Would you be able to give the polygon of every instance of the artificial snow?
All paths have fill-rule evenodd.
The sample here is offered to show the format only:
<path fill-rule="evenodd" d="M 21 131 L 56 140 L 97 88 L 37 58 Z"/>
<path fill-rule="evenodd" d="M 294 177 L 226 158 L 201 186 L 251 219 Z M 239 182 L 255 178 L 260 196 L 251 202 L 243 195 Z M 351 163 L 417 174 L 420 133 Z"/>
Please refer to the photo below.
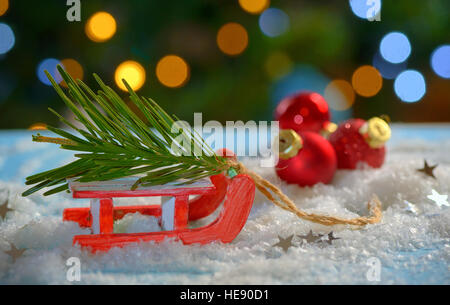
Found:
<path fill-rule="evenodd" d="M 135 244 L 94 255 L 72 245 L 72 236 L 80 234 L 89 234 L 89 229 L 82 229 L 74 222 L 62 222 L 63 208 L 89 206 L 88 200 L 71 198 L 66 192 L 44 198 L 41 193 L 24 198 L 19 195 L 26 187 L 23 183 L 26 176 L 64 163 L 72 159 L 71 152 L 63 151 L 50 144 L 31 143 L 31 132 L 0 132 L 0 205 L 7 200 L 14 211 L 8 213 L 4 220 L 0 219 L 0 284 L 240 284 L 450 284 L 450 207 L 439 207 L 426 197 L 435 189 L 439 194 L 450 195 L 450 128 L 446 127 L 439 138 L 426 129 L 421 140 L 408 126 L 393 128 L 394 137 L 389 143 L 386 164 L 380 169 L 362 168 L 353 171 L 339 170 L 331 184 L 304 188 L 286 184 L 279 180 L 272 169 L 258 167 L 258 159 L 243 159 L 245 165 L 277 185 L 305 211 L 351 218 L 360 215 L 367 215 L 367 201 L 376 193 L 383 204 L 383 218 L 381 223 L 358 229 L 341 226 L 327 227 L 305 221 L 275 206 L 258 192 L 249 218 L 242 231 L 231 244 L 185 245 L 169 240 L 160 244 L 148 243 Z M 116 223 L 115 232 L 143 232 L 159 230 L 157 218 L 132 213 Z M 304 244 L 297 235 L 306 235 L 311 229 L 315 235 L 332 232 L 339 239 L 330 244 Z M 69 281 L 67 261 L 70 257 L 78 257 L 81 263 L 81 282 Z M 285 253 L 281 248 L 271 247 L 278 242 L 278 235 L 284 238 L 294 234 L 293 246 Z M 431 165 L 440 164 L 434 171 L 437 180 L 415 170 L 423 166 L 424 158 Z M 10 242 L 18 248 L 26 248 L 25 253 L 15 261 L 3 251 L 10 250 Z M 143 198 L 121 200 L 119 204 L 143 204 Z M 196 226 L 206 224 L 214 219 L 217 214 L 196 222 Z M 373 273 L 374 261 L 380 265 L 379 279 Z M 405 201 L 410 202 L 415 209 L 407 211 Z"/>

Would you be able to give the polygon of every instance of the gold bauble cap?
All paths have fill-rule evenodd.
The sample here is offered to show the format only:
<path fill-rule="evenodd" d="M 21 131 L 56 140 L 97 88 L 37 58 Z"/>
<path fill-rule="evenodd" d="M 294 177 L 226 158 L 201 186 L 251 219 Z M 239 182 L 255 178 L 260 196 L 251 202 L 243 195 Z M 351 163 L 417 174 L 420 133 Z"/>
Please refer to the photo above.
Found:
<path fill-rule="evenodd" d="M 380 148 L 390 139 L 391 135 L 391 129 L 388 123 L 384 120 L 379 117 L 374 117 L 369 120 L 360 128 L 360 132 L 365 138 L 370 147 L 375 148 Z"/>
<path fill-rule="evenodd" d="M 285 129 L 280 131 L 278 139 L 279 143 L 279 157 L 282 159 L 288 159 L 293 157 L 297 155 L 298 151 L 303 147 L 303 142 L 300 136 L 294 130 L 290 129 Z"/>
<path fill-rule="evenodd" d="M 326 122 L 323 127 L 320 133 L 324 138 L 328 138 L 329 136 L 330 135 L 336 131 L 338 127 L 337 124 L 336 124 L 332 122 Z"/>

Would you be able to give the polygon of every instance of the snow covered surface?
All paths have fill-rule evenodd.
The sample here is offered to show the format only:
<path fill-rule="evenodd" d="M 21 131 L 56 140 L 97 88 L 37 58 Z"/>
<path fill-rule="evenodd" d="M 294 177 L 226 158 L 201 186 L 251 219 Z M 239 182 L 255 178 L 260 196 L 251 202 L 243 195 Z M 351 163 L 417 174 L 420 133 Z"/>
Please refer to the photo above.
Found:
<path fill-rule="evenodd" d="M 275 206 L 258 193 L 251 214 L 243 230 L 231 244 L 217 244 L 185 246 L 177 242 L 167 241 L 161 244 L 143 243 L 95 255 L 72 246 L 72 237 L 77 234 L 88 234 L 89 230 L 79 228 L 76 223 L 62 222 L 63 208 L 90 205 L 87 199 L 73 199 L 65 193 L 47 197 L 37 194 L 24 198 L 19 195 L 25 188 L 23 183 L 26 176 L 64 163 L 72 159 L 71 152 L 59 150 L 55 145 L 31 142 L 31 131 L 0 131 L 0 205 L 7 199 L 13 211 L 8 213 L 5 220 L 0 220 L 0 284 L 26 283 L 51 284 L 141 284 L 354 284 L 450 284 L 450 208 L 437 206 L 427 197 L 434 189 L 441 194 L 450 195 L 450 125 L 394 125 L 393 137 L 388 146 L 387 161 L 381 169 L 362 168 L 354 171 L 338 171 L 332 184 L 303 188 L 281 182 L 271 169 L 258 168 L 256 160 L 244 160 L 245 164 L 279 186 L 301 208 L 311 212 L 319 212 L 348 217 L 367 214 L 366 203 L 375 192 L 382 201 L 384 216 L 382 222 L 359 230 L 336 226 L 331 228 L 303 221 Z M 277 236 L 306 235 L 311 229 L 316 234 L 328 234 L 331 230 L 338 239 L 331 245 L 301 244 L 299 237 L 293 237 L 294 245 L 285 254 L 281 248 L 272 247 L 278 240 Z M 156 218 L 133 214 L 116 223 L 116 232 L 142 232 L 159 230 Z M 69 257 L 78 257 L 81 262 L 81 282 L 69 282 L 66 276 L 68 269 L 66 262 Z M 416 171 L 423 166 L 424 158 L 431 164 L 440 164 L 435 170 L 436 180 Z M 18 248 L 27 248 L 24 254 L 15 262 L 4 252 L 10 249 L 10 241 Z M 381 264 L 380 281 L 371 281 L 370 264 L 376 258 Z M 405 209 L 405 200 L 410 202 L 417 211 L 417 215 Z M 122 204 L 143 204 L 139 198 Z M 214 216 L 201 221 L 200 225 L 212 220 Z"/>

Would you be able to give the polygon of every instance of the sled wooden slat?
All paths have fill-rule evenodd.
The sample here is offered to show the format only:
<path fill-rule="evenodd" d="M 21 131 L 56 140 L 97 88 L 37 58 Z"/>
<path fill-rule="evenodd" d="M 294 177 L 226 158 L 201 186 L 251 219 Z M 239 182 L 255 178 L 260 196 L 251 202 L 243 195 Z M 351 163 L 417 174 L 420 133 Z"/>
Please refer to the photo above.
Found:
<path fill-rule="evenodd" d="M 86 182 L 84 183 L 68 179 L 69 187 L 73 195 L 73 198 L 106 198 L 129 197 L 163 196 L 170 196 L 183 195 L 187 193 L 191 195 L 200 195 L 210 193 L 215 191 L 215 186 L 211 183 L 210 179 L 202 179 L 190 184 L 178 185 L 184 181 L 178 181 L 175 183 L 170 183 L 163 185 L 143 187 L 139 185 L 135 190 L 131 190 L 133 185 L 139 177 L 128 177 L 126 178 L 107 181 Z"/>
<path fill-rule="evenodd" d="M 139 213 L 148 216 L 161 217 L 161 210 L 160 205 L 149 205 L 147 206 L 137 205 L 134 206 L 123 206 L 113 207 L 113 216 L 114 220 L 118 220 L 122 219 L 125 215 L 135 213 Z M 63 220 L 76 222 L 83 228 L 92 227 L 92 219 L 89 207 L 84 207 L 82 208 L 68 208 L 63 211 Z"/>

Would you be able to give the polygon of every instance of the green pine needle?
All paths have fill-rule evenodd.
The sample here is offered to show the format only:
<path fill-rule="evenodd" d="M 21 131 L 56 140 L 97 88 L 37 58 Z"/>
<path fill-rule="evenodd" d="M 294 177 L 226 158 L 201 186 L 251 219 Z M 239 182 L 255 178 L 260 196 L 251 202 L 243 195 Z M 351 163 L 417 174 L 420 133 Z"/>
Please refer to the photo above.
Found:
<path fill-rule="evenodd" d="M 227 168 L 226 159 L 216 155 L 198 134 L 191 132 L 190 128 L 184 128 L 176 123 L 177 117 L 169 115 L 153 100 L 138 96 L 124 79 L 123 81 L 132 100 L 149 124 L 144 123 L 112 89 L 104 84 L 98 76 L 93 74 L 100 88 L 96 93 L 80 80 L 75 80 L 59 65 L 57 69 L 68 86 L 67 95 L 46 70 L 46 74 L 58 94 L 84 128 L 78 128 L 52 109 L 48 109 L 57 116 L 59 120 L 75 131 L 77 136 L 59 128 L 49 126 L 48 129 L 60 137 L 56 138 L 44 137 L 40 135 L 33 136 L 33 141 L 61 144 L 61 148 L 81 152 L 75 154 L 76 160 L 63 166 L 27 177 L 26 185 L 34 185 L 21 195 L 27 196 L 44 188 L 51 187 L 44 195 L 51 195 L 68 189 L 67 178 L 74 178 L 78 181 L 85 182 L 111 180 L 133 175 L 141 175 L 133 187 L 165 184 L 170 182 L 189 183 L 205 177 L 220 173 Z M 194 152 L 202 152 L 195 156 Z"/>

